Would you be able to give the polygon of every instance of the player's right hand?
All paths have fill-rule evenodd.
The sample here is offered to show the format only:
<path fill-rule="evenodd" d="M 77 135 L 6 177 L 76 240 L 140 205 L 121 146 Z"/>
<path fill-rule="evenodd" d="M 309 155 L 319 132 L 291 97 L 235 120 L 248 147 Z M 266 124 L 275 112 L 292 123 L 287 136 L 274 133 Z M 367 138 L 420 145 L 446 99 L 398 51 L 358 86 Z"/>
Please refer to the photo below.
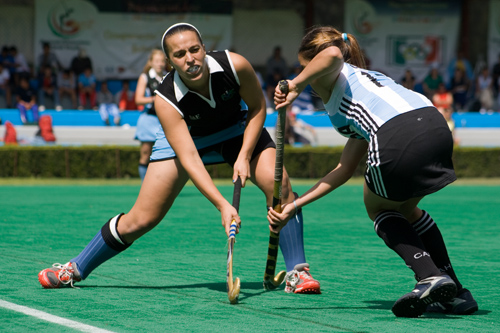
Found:
<path fill-rule="evenodd" d="M 298 88 L 293 82 L 294 81 L 287 80 L 288 84 L 288 93 L 286 94 L 282 92 L 278 84 L 275 89 L 274 100 L 274 102 L 277 110 L 278 109 L 285 107 L 289 105 L 297 98 L 300 93 L 299 89 Z"/>
<path fill-rule="evenodd" d="M 224 228 L 227 236 L 229 236 L 229 232 L 231 224 L 233 220 L 237 222 L 238 226 L 236 230 L 237 235 L 241 224 L 241 220 L 236 209 L 231 205 L 230 206 L 229 201 L 221 210 L 221 215 L 222 225 Z"/>
<path fill-rule="evenodd" d="M 286 204 L 282 206 L 282 213 L 276 212 L 271 206 L 268 210 L 267 218 L 269 222 L 269 228 L 271 232 L 275 233 L 279 233 L 282 228 L 287 224 L 290 219 L 295 213 L 295 208 L 293 204 Z"/>

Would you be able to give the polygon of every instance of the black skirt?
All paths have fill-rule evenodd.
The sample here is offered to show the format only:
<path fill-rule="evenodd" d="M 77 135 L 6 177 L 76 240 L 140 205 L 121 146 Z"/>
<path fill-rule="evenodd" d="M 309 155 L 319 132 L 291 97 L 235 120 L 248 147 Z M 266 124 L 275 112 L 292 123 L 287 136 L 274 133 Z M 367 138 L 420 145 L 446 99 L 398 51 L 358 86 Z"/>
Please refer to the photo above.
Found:
<path fill-rule="evenodd" d="M 383 125 L 371 139 L 369 146 L 367 165 L 365 176 L 367 184 L 371 191 L 382 197 L 395 201 L 403 201 L 416 197 L 421 197 L 435 192 L 456 180 L 452 161 L 453 145 L 452 134 L 443 116 L 433 107 L 427 107 L 402 114 L 393 118 Z"/>

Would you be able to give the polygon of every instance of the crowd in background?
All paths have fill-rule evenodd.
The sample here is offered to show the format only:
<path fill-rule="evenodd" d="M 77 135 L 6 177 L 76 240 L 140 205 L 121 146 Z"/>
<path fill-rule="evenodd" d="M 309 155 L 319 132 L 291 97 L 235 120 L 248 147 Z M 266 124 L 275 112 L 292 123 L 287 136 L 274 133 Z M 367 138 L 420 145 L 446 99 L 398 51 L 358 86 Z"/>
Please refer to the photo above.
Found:
<path fill-rule="evenodd" d="M 88 56 L 83 48 L 79 49 L 68 68 L 64 68 L 55 53 L 51 51 L 50 44 L 44 43 L 42 52 L 38 57 L 37 68 L 30 67 L 22 53 L 14 46 L 3 46 L 0 55 L 0 95 L 5 101 L 3 107 L 19 109 L 22 123 L 38 123 L 39 113 L 49 108 L 59 111 L 63 110 L 63 104 L 65 109 L 76 109 L 80 110 L 89 109 L 99 111 L 104 122 L 109 126 L 109 114 L 113 116 L 115 124 L 119 124 L 119 111 L 130 110 L 138 110 L 135 100 L 134 93 L 128 80 L 120 80 L 118 89 L 112 92 L 108 87 L 107 82 L 99 82 L 93 73 L 92 59 Z"/>
<path fill-rule="evenodd" d="M 119 90 L 113 89 L 105 82 L 99 82 L 93 73 L 92 61 L 84 49 L 80 49 L 72 60 L 69 68 L 64 68 L 48 43 L 44 43 L 42 53 L 38 55 L 37 68 L 30 67 L 22 53 L 14 46 L 3 46 L 0 55 L 0 94 L 5 100 L 4 107 L 19 109 L 23 123 L 37 122 L 39 113 L 50 107 L 58 111 L 63 110 L 63 100 L 65 109 L 91 109 L 99 111 L 104 122 L 109 125 L 109 115 L 113 116 L 115 124 L 119 124 L 119 112 L 125 110 L 137 110 L 134 100 L 134 90 L 129 81 L 125 80 L 119 82 Z M 396 80 L 409 89 L 422 93 L 435 103 L 448 120 L 453 112 L 474 112 L 489 113 L 500 111 L 500 54 L 496 63 L 490 68 L 486 65 L 477 65 L 475 69 L 461 51 L 455 57 L 447 66 L 440 64 L 431 66 L 428 73 L 423 80 L 417 81 L 413 69 L 407 69 L 404 76 Z M 292 78 L 300 73 L 301 67 L 297 62 L 289 66 L 281 54 L 281 46 L 275 46 L 262 73 L 258 72 L 266 99 L 269 112 L 275 111 L 272 98 L 274 87 L 281 78 Z M 290 111 L 294 115 L 305 112 L 311 112 L 321 108 L 321 103 L 308 87 L 294 103 Z M 32 116 L 28 118 L 28 111 L 32 111 Z"/>

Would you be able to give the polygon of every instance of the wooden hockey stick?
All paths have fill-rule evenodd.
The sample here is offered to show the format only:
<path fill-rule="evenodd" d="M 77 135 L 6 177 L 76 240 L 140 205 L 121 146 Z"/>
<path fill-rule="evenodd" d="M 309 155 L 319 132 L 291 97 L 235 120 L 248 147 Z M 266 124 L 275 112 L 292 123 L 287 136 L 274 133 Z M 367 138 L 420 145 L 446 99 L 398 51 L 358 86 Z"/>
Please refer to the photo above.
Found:
<path fill-rule="evenodd" d="M 278 109 L 278 119 L 276 127 L 276 156 L 274 180 L 273 201 L 272 203 L 274 211 L 281 212 L 282 196 L 283 161 L 284 155 L 284 136 L 286 116 L 286 107 Z M 279 233 L 270 232 L 270 234 L 267 259 L 263 285 L 265 289 L 270 290 L 277 288 L 283 281 L 286 275 L 286 271 L 280 271 L 275 277 L 275 272 L 277 260 L 279 243 Z M 279 87 L 282 92 L 286 94 L 288 93 L 288 82 L 282 79 L 279 83 Z"/>
<path fill-rule="evenodd" d="M 237 304 L 240 290 L 240 280 L 237 276 L 233 283 L 233 254 L 237 225 L 236 221 L 233 220 L 230 227 L 230 231 L 228 241 L 227 269 L 227 286 L 228 298 L 231 304 Z M 234 185 L 233 200 L 232 205 L 238 212 L 239 208 L 241 191 L 241 179 L 239 176 Z"/>

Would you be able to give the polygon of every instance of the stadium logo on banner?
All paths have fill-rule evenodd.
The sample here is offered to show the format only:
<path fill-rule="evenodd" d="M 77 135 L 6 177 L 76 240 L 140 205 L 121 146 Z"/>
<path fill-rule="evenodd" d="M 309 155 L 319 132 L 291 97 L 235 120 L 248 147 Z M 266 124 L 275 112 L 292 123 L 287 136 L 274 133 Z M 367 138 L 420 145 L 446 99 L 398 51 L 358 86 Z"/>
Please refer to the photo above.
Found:
<path fill-rule="evenodd" d="M 444 61 L 445 38 L 438 36 L 388 36 L 388 43 L 387 41 L 388 52 L 387 52 L 389 65 L 403 66 L 428 66 L 435 63 L 443 63 Z"/>
<path fill-rule="evenodd" d="M 47 22 L 50 29 L 57 36 L 64 38 L 71 38 L 79 35 L 84 28 L 93 25 L 94 20 L 89 18 L 95 14 L 95 8 L 86 1 L 74 0 L 72 1 L 60 1 L 49 10 L 47 16 Z"/>
<path fill-rule="evenodd" d="M 356 0 L 352 5 L 356 10 L 352 15 L 351 19 L 352 21 L 352 25 L 358 34 L 365 35 L 371 33 L 375 27 L 376 16 L 376 12 L 374 8 L 370 3 L 363 1 Z"/>

